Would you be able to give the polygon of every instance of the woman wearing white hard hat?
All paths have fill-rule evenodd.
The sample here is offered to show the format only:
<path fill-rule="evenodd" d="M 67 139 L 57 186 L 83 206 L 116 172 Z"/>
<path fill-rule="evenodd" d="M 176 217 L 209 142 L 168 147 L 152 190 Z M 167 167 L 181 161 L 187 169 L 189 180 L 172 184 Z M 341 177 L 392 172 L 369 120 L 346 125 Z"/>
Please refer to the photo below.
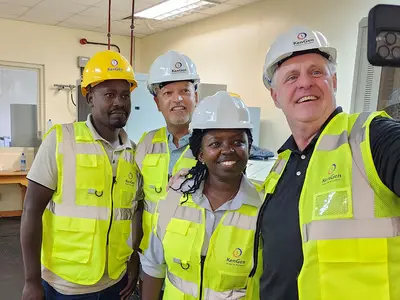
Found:
<path fill-rule="evenodd" d="M 400 270 L 400 124 L 383 112 L 346 114 L 336 104 L 336 49 L 330 46 L 322 33 L 302 27 L 296 27 L 277 38 L 268 51 L 265 62 L 263 80 L 277 107 L 283 111 L 292 134 L 278 151 L 279 157 L 264 184 L 266 196 L 259 214 L 255 246 L 263 245 L 263 267 L 260 283 L 260 300 L 313 300 L 400 299 L 399 279 Z M 255 268 L 262 263 L 255 261 Z"/>
<path fill-rule="evenodd" d="M 186 177 L 176 181 L 168 192 L 164 200 L 159 201 L 154 221 L 154 227 L 150 240 L 149 250 L 142 261 L 145 274 L 143 284 L 143 299 L 148 300 L 158 299 L 164 279 L 165 283 L 164 299 L 170 300 L 185 299 L 257 299 L 258 288 L 254 288 L 248 277 L 253 265 L 253 250 L 257 213 L 262 201 L 256 189 L 246 178 L 244 174 L 252 141 L 252 126 L 248 109 L 240 99 L 225 92 L 219 92 L 214 95 L 203 99 L 196 108 L 190 126 L 192 133 L 190 140 L 190 148 L 198 161 Z"/>

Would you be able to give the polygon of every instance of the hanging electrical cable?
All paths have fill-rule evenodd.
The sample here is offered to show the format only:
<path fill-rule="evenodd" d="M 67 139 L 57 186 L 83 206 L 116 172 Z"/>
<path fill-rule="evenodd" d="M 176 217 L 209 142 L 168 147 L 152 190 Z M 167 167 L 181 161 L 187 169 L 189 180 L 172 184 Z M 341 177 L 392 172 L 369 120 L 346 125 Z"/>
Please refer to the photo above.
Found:
<path fill-rule="evenodd" d="M 135 0 L 132 0 L 132 7 L 131 24 L 130 26 L 131 32 L 130 31 L 131 37 L 131 44 L 130 59 L 130 63 L 133 67 L 133 64 L 132 64 L 135 46 L 134 45 L 134 39 L 133 34 L 135 26 L 134 23 L 134 16 L 135 4 Z"/>
<path fill-rule="evenodd" d="M 108 18 L 108 31 L 107 35 L 108 39 L 108 50 L 110 50 L 111 44 L 111 0 L 109 0 Z"/>

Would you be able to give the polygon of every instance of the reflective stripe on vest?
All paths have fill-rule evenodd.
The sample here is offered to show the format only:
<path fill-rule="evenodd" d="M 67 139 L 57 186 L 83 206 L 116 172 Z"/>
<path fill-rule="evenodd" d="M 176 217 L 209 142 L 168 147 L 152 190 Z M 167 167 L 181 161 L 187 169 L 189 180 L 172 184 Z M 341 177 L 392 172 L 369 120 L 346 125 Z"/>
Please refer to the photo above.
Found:
<path fill-rule="evenodd" d="M 145 147 L 145 151 L 139 151 L 136 155 L 136 160 L 138 165 L 141 170 L 142 168 L 142 164 L 144 159 L 147 154 L 168 154 L 169 152 L 167 141 L 159 138 L 156 139 L 155 136 L 160 129 L 159 130 L 155 130 L 148 133 L 143 139 L 141 143 Z M 191 153 L 190 149 L 188 145 L 182 155 L 183 158 L 194 159 L 192 152 Z"/>
<path fill-rule="evenodd" d="M 76 156 L 80 154 L 102 155 L 106 155 L 100 145 L 94 142 L 90 143 L 77 143 L 75 137 L 74 128 L 73 124 L 63 124 L 62 127 L 63 140 L 58 145 L 58 152 L 64 156 L 64 160 L 68 162 L 68 163 L 63 164 L 63 175 L 64 179 L 62 188 L 63 192 L 62 196 L 61 203 L 55 203 L 52 199 L 49 203 L 47 207 L 54 215 L 59 216 L 77 218 L 84 218 L 102 220 L 107 220 L 110 216 L 110 209 L 106 207 L 99 207 L 79 205 L 76 204 Z M 132 220 L 133 216 L 133 208 L 113 208 L 113 220 Z M 133 163 L 133 156 L 131 152 L 124 151 L 123 159 L 129 163 Z M 89 189 L 87 194 L 94 194 L 98 192 L 93 189 Z"/>
<path fill-rule="evenodd" d="M 145 203 L 144 210 L 150 213 L 150 214 L 154 214 L 156 210 L 157 204 L 156 202 L 150 201 L 146 201 L 145 199 Z"/>
<path fill-rule="evenodd" d="M 168 194 L 168 198 L 158 203 L 157 213 L 159 214 L 156 233 L 159 239 L 163 241 L 165 237 L 169 223 L 174 221 L 171 219 L 183 220 L 198 224 L 203 224 L 204 218 L 202 208 L 189 206 L 181 206 L 182 194 L 171 189 Z M 250 230 L 255 232 L 256 228 L 257 218 L 256 212 L 253 216 L 242 214 L 236 211 L 227 211 L 224 216 L 222 223 L 218 226 L 228 227 L 232 227 L 243 230 Z M 174 274 L 169 270 L 167 270 L 167 279 L 175 288 L 184 294 L 192 296 L 196 298 L 199 297 L 199 286 L 196 282 L 189 281 Z M 209 288 L 206 279 L 204 287 L 203 299 L 240 299 L 246 295 L 245 289 L 232 290 L 218 291 Z M 173 262 L 181 265 L 187 263 L 174 257 Z M 207 264 L 203 269 L 207 270 Z M 166 286 L 166 294 L 168 287 L 168 283 Z M 165 249 L 166 253 L 169 250 Z"/>
<path fill-rule="evenodd" d="M 153 143 L 154 136 L 155 136 L 158 130 L 153 130 L 146 135 L 141 142 L 140 145 L 145 147 L 145 151 L 138 151 L 136 155 L 136 160 L 138 165 L 141 170 L 142 168 L 142 164 L 144 159 L 146 155 L 147 154 L 151 153 L 152 154 L 163 154 L 168 153 L 167 144 L 163 141 L 159 141 L 155 143 Z"/>
<path fill-rule="evenodd" d="M 386 238 L 400 236 L 400 217 L 384 218 L 376 218 L 374 213 L 375 205 L 375 195 L 374 191 L 367 181 L 367 176 L 362 156 L 361 148 L 361 144 L 365 139 L 365 128 L 363 125 L 371 113 L 366 112 L 359 115 L 351 131 L 348 141 L 350 145 L 353 157 L 352 164 L 352 186 L 351 184 L 353 203 L 353 219 L 323 220 L 316 220 L 303 225 L 303 241 L 337 239 L 362 238 Z M 339 135 L 327 135 L 323 136 L 318 150 L 334 150 L 347 143 L 348 132 L 344 131 Z"/>
<path fill-rule="evenodd" d="M 197 298 L 199 294 L 199 289 L 198 285 L 192 282 L 184 280 L 178 277 L 167 271 L 166 275 L 168 279 L 171 283 L 173 285 L 183 293 Z"/>
<path fill-rule="evenodd" d="M 168 279 L 171 283 L 173 285 L 182 292 L 187 295 L 197 298 L 199 295 L 198 287 L 195 283 L 184 280 L 178 277 L 167 271 L 166 275 Z M 218 292 L 208 288 L 204 289 L 203 299 L 215 300 L 222 299 L 220 300 L 227 299 L 243 299 L 246 295 L 246 289 L 240 290 L 230 291 Z"/>
<path fill-rule="evenodd" d="M 174 197 L 169 196 L 169 201 L 160 201 L 157 210 L 157 214 L 162 212 L 161 216 L 158 220 L 157 227 L 157 233 L 161 241 L 164 237 L 166 228 L 168 224 L 171 220 L 173 218 L 185 220 L 200 224 L 202 223 L 202 213 L 200 209 L 192 207 L 182 206 L 179 205 L 181 197 L 181 194 L 175 191 L 171 190 L 168 193 Z M 223 226 L 231 226 L 247 230 L 256 230 L 257 220 L 257 216 L 249 216 L 241 214 L 238 212 L 233 211 L 231 212 L 227 212 L 225 217 L 223 221 Z"/>

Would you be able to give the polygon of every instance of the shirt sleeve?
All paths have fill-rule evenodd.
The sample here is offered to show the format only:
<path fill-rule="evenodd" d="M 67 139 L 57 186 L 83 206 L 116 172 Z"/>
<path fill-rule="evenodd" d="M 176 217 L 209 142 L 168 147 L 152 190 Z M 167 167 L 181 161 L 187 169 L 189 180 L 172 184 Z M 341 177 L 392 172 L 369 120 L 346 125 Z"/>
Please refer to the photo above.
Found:
<path fill-rule="evenodd" d="M 31 167 L 28 173 L 27 178 L 32 181 L 44 186 L 54 191 L 57 187 L 58 175 L 58 170 L 56 160 L 56 130 L 54 129 L 50 132 L 49 132 L 42 142 L 35 157 Z"/>
<path fill-rule="evenodd" d="M 370 137 L 371 149 L 374 163 L 380 178 L 385 185 L 400 198 L 400 122 L 388 118 L 378 117 L 371 121 L 370 130 Z"/>
<path fill-rule="evenodd" d="M 161 240 L 151 231 L 149 246 L 143 254 L 139 253 L 140 257 L 140 261 L 142 266 L 142 270 L 148 275 L 157 278 L 165 278 L 166 272 L 166 264 L 164 255 L 163 246 Z"/>

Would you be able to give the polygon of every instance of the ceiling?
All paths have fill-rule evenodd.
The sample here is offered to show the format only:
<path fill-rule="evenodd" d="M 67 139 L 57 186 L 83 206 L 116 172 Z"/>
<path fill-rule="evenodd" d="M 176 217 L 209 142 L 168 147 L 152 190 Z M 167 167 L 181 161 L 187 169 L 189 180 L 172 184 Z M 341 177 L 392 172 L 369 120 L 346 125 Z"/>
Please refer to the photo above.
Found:
<path fill-rule="evenodd" d="M 109 0 L 0 0 L 0 18 L 4 18 L 43 24 L 87 30 L 107 33 L 108 4 Z M 216 6 L 202 10 L 174 20 L 164 21 L 137 19 L 135 21 L 134 35 L 139 38 L 185 24 L 199 20 L 225 12 L 261 0 L 212 0 L 221 3 Z M 130 26 L 131 20 L 122 20 L 131 15 L 132 0 L 112 0 L 111 25 L 111 34 L 130 35 Z M 135 13 L 165 1 L 162 0 L 135 0 Z"/>

